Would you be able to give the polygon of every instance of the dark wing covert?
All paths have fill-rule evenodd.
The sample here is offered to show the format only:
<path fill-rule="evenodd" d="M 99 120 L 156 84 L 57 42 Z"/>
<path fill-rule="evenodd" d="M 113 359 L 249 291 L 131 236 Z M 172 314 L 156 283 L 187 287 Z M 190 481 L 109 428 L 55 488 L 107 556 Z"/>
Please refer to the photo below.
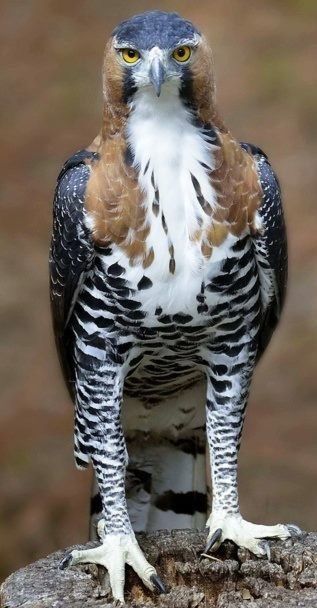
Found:
<path fill-rule="evenodd" d="M 262 204 L 259 210 L 259 214 L 263 224 L 263 234 L 253 237 L 253 244 L 259 271 L 262 299 L 262 321 L 259 336 L 258 360 L 264 352 L 279 321 L 285 298 L 287 282 L 288 261 L 287 250 L 287 238 L 283 211 L 281 191 L 278 179 L 272 168 L 266 155 L 262 150 L 250 144 L 241 143 L 241 146 L 254 156 L 257 166 L 259 177 L 263 192 Z"/>
<path fill-rule="evenodd" d="M 94 257 L 94 250 L 90 233 L 84 222 L 85 216 L 84 202 L 86 187 L 90 172 L 90 168 L 84 161 L 95 158 L 96 154 L 83 149 L 70 158 L 65 164 L 58 177 L 53 204 L 53 228 L 49 261 L 50 275 L 50 295 L 54 334 L 61 366 L 68 388 L 73 398 L 72 383 L 73 379 L 66 332 L 69 320 L 84 277 L 91 267 Z"/>

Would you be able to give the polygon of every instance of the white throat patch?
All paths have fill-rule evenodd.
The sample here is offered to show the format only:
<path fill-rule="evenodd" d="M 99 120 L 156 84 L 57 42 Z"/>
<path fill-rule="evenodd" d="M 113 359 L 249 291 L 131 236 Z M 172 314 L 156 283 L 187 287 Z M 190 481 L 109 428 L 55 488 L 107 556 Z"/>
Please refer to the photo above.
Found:
<path fill-rule="evenodd" d="M 190 111 L 185 106 L 180 98 L 177 82 L 171 80 L 163 85 L 161 96 L 157 97 L 152 87 L 145 87 L 136 92 L 127 125 L 127 140 L 134 157 L 134 165 L 139 173 L 139 183 L 144 193 L 144 203 L 147 208 L 147 215 L 151 225 L 151 230 L 147 240 L 148 249 L 153 245 L 156 255 L 149 271 L 155 280 L 172 278 L 169 268 L 170 257 L 174 256 L 175 266 L 175 275 L 184 274 L 183 279 L 188 279 L 188 269 L 195 273 L 201 268 L 202 258 L 200 247 L 192 238 L 196 230 L 209 224 L 211 218 L 205 212 L 198 200 L 193 180 L 198 183 L 204 199 L 213 209 L 216 204 L 216 196 L 209 179 L 208 169 L 213 169 L 213 151 L 217 148 L 210 143 L 202 130 L 194 124 Z"/>

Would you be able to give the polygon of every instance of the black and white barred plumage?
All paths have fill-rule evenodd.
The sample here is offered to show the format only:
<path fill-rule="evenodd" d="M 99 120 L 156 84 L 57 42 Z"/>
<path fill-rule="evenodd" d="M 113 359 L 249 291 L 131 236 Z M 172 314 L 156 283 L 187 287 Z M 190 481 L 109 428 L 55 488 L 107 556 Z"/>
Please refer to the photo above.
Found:
<path fill-rule="evenodd" d="M 97 481 L 92 511 L 102 514 L 103 558 L 91 552 L 72 554 L 72 562 L 96 561 L 109 567 L 115 598 L 124 596 L 106 555 L 113 538 L 132 539 L 132 552 L 137 551 L 132 530 L 203 526 L 207 512 L 206 443 L 211 454 L 212 512 L 208 520 L 209 536 L 216 545 L 227 537 L 260 555 L 264 550 L 258 539 L 268 536 L 288 537 L 287 526 L 257 526 L 244 521 L 240 515 L 237 488 L 237 457 L 250 383 L 255 364 L 265 349 L 278 322 L 284 300 L 287 272 L 287 247 L 280 188 L 266 155 L 253 145 L 235 143 L 220 124 L 204 123 L 194 102 L 194 78 L 189 68 L 163 86 L 161 97 L 142 85 L 147 67 L 141 65 L 132 87 L 130 71 L 124 78 L 124 94 L 129 113 L 119 134 L 124 147 L 105 152 L 107 142 L 94 151 L 81 150 L 66 163 L 59 177 L 54 202 L 54 225 L 50 260 L 52 309 L 58 354 L 75 406 L 75 456 L 78 467 L 85 467 L 92 461 Z M 143 199 L 146 255 L 131 256 L 133 240 L 140 230 L 132 216 L 123 241 L 109 235 L 111 220 L 122 221 L 116 206 L 111 207 L 104 241 L 96 238 L 101 211 L 92 212 L 91 199 L 100 203 L 102 188 L 93 190 L 95 176 L 101 166 L 107 172 L 106 158 L 112 167 L 126 166 L 117 182 L 117 192 L 131 170 Z M 135 556 L 129 559 L 148 587 L 158 586 L 154 569 L 143 558 L 142 568 Z M 233 212 L 228 187 L 231 172 L 235 172 L 234 181 L 241 184 Z M 260 195 L 258 205 L 249 208 L 248 223 L 244 218 L 248 184 L 251 198 Z M 144 51 L 144 61 L 158 61 L 158 42 Z M 190 29 L 194 48 L 199 44 L 199 32 L 185 21 L 186 36 Z M 154 24 L 164 13 L 154 12 L 144 17 L 148 28 L 150 16 Z M 120 27 L 115 34 L 115 48 L 120 47 Z M 226 173 L 217 160 L 222 149 Z M 113 205 L 114 194 L 105 199 L 105 205 Z M 213 241 L 206 242 L 205 232 L 212 235 Z M 158 67 L 149 78 L 158 78 Z M 124 23 L 123 32 L 131 31 Z M 129 85 L 131 98 L 126 100 Z M 211 218 L 218 212 L 216 223 Z M 114 141 L 110 130 L 109 141 Z"/>

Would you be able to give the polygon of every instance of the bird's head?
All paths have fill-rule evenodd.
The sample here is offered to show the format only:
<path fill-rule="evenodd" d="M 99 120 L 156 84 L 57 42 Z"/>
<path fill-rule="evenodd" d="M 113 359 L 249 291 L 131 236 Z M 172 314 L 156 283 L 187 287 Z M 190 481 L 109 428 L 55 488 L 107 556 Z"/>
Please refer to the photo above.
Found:
<path fill-rule="evenodd" d="M 201 99 L 205 99 L 212 95 L 214 91 L 213 70 L 211 52 L 203 37 L 194 25 L 177 14 L 158 11 L 150 11 L 135 16 L 123 22 L 116 27 L 106 48 L 104 63 L 104 92 L 106 101 L 114 104 L 131 101 L 136 92 L 146 88 L 159 98 L 162 92 L 176 88 L 191 103 L 196 96 L 196 103 Z"/>

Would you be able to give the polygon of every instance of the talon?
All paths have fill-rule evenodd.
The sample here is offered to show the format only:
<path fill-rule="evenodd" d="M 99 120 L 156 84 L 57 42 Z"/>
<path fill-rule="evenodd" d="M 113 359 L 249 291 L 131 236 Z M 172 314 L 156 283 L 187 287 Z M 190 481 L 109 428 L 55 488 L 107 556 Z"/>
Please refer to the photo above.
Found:
<path fill-rule="evenodd" d="M 72 560 L 72 553 L 70 552 L 62 559 L 59 565 L 59 569 L 62 570 L 66 569 L 70 564 Z"/>
<path fill-rule="evenodd" d="M 205 548 L 204 553 L 208 553 L 209 550 L 221 539 L 222 533 L 222 529 L 220 528 L 218 528 L 213 534 L 210 539 L 207 543 Z"/>
<path fill-rule="evenodd" d="M 207 554 L 203 553 L 201 554 L 199 559 L 202 560 L 203 558 L 207 558 L 211 560 L 216 561 L 221 563 L 221 559 L 218 558 L 212 555 Z"/>
<path fill-rule="evenodd" d="M 158 575 L 154 574 L 152 576 L 151 574 L 150 580 L 155 588 L 158 592 L 160 594 L 164 594 L 166 593 L 166 589 L 164 584 Z"/>

